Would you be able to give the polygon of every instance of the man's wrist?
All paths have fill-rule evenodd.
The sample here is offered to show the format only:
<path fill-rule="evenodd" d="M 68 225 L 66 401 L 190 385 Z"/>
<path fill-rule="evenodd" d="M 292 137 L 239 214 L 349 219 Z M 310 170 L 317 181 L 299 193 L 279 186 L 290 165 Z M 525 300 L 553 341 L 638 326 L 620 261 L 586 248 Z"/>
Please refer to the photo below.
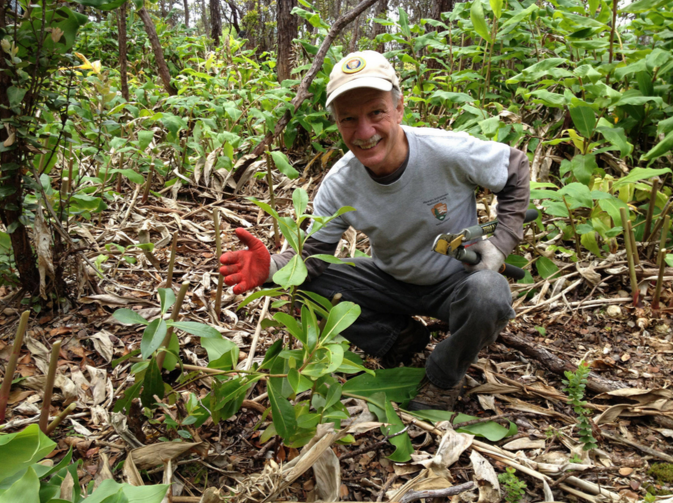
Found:
<path fill-rule="evenodd" d="M 274 274 L 278 271 L 278 267 L 273 258 L 271 258 L 269 268 L 269 273 L 265 283 L 269 283 L 273 281 L 273 278 Z"/>

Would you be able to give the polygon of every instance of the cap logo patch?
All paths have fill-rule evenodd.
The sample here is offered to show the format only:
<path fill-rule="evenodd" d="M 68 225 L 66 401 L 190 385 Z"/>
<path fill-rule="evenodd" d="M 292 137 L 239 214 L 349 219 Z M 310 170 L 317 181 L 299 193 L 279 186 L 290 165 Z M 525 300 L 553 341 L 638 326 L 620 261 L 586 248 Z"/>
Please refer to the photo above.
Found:
<path fill-rule="evenodd" d="M 354 57 L 343 63 L 342 67 L 342 71 L 347 74 L 357 73 L 363 69 L 366 65 L 366 61 L 361 57 Z"/>

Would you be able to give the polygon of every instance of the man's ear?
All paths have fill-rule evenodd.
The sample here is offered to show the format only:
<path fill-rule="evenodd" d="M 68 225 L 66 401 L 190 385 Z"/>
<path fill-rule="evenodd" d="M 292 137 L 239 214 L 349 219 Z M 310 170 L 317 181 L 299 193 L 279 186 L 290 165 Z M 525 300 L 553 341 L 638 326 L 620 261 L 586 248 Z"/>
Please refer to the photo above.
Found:
<path fill-rule="evenodd" d="M 399 99 L 396 109 L 398 115 L 397 122 L 399 124 L 401 124 L 404 114 L 404 97 L 401 93 Z"/>

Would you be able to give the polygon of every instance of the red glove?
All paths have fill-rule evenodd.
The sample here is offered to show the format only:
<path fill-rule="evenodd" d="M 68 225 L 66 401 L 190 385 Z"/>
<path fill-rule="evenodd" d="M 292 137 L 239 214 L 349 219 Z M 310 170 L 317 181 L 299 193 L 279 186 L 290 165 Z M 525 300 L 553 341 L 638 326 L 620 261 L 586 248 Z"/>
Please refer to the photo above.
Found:
<path fill-rule="evenodd" d="M 219 260 L 223 266 L 218 270 L 224 277 L 224 283 L 229 286 L 235 285 L 233 289 L 234 294 L 241 294 L 265 283 L 270 271 L 270 254 L 263 243 L 243 228 L 237 228 L 235 231 L 238 238 L 249 249 L 233 252 L 224 253 Z"/>

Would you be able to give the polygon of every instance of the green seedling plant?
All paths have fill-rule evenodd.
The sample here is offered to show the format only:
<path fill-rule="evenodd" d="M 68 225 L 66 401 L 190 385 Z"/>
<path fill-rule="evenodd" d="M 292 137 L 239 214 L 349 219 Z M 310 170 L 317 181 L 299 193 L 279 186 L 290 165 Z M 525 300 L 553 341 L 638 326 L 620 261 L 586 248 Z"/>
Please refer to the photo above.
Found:
<path fill-rule="evenodd" d="M 0 468 L 0 500 L 8 502 L 37 503 L 99 503 L 113 501 L 142 501 L 148 503 L 161 503 L 169 487 L 168 485 L 147 485 L 137 487 L 127 483 L 120 484 L 112 479 L 103 480 L 94 491 L 93 480 L 86 489 L 82 490 L 78 473 L 82 473 L 83 460 L 72 462 L 72 449 L 57 463 L 52 466 L 43 463 L 58 445 L 40 431 L 38 425 L 34 424 L 17 433 L 0 434 L 0 452 L 3 462 Z M 68 499 L 63 499 L 61 486 L 69 475 L 72 482 L 72 496 Z"/>
<path fill-rule="evenodd" d="M 498 475 L 498 480 L 503 487 L 505 494 L 504 498 L 507 503 L 518 503 L 525 494 L 527 484 L 519 479 L 516 475 L 516 470 L 511 467 L 507 467 L 505 472 Z"/>
<path fill-rule="evenodd" d="M 566 379 L 562 381 L 565 386 L 564 390 L 569 396 L 568 404 L 573 406 L 573 409 L 577 415 L 578 425 L 577 423 L 580 440 L 583 445 L 583 450 L 588 451 L 597 448 L 596 439 L 593 437 L 591 421 L 589 418 L 590 411 L 585 408 L 586 402 L 584 399 L 587 380 L 590 368 L 587 362 L 581 361 L 576 371 L 565 371 L 565 375 Z"/>

